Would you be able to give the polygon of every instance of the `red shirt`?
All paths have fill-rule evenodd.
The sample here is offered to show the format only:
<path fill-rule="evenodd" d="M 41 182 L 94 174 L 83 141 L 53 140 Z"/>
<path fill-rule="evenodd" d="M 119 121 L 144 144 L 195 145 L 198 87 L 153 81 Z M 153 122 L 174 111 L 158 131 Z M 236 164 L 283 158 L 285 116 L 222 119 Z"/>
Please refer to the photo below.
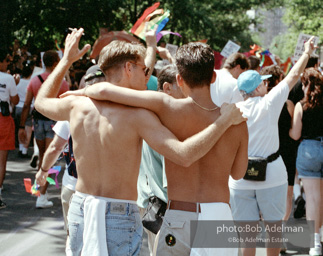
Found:
<path fill-rule="evenodd" d="M 33 92 L 32 93 L 35 99 L 37 95 L 40 88 L 42 84 L 42 83 L 38 77 L 39 76 L 34 76 L 30 81 L 27 87 L 27 91 Z M 69 84 L 64 80 L 63 80 L 57 97 L 63 93 L 69 90 Z M 43 78 L 44 82 L 48 77 L 50 73 L 49 72 L 45 72 L 41 74 L 41 77 Z"/>

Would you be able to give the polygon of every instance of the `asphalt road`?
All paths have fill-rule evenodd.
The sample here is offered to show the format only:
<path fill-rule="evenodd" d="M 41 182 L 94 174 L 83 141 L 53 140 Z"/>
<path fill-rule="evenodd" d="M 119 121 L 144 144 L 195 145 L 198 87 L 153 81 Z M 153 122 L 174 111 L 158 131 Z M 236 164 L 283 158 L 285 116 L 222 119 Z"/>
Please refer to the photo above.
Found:
<path fill-rule="evenodd" d="M 23 178 L 31 178 L 33 183 L 36 170 L 29 165 L 29 159 L 22 159 L 18 157 L 17 151 L 10 151 L 7 166 L 7 171 L 2 196 L 7 205 L 6 209 L 0 209 L 0 256 L 52 256 L 56 256 L 65 255 L 65 246 L 66 234 L 64 227 L 60 197 L 60 190 L 51 184 L 48 189 L 49 200 L 53 201 L 54 206 L 46 209 L 35 209 L 36 198 L 25 191 Z M 308 255 L 308 248 L 301 248 L 297 250 L 287 251 L 287 255 Z M 144 232 L 143 248 L 142 246 L 141 256 L 145 256 L 149 255 L 147 244 L 147 237 Z M 256 256 L 261 256 L 266 255 L 264 248 L 257 248 Z M 58 164 L 64 168 L 64 162 L 58 162 Z M 58 178 L 61 183 L 61 173 Z M 31 148 L 29 154 L 32 155 Z"/>
<path fill-rule="evenodd" d="M 36 197 L 26 192 L 23 179 L 29 177 L 33 181 L 37 170 L 29 166 L 29 159 L 25 159 L 19 158 L 17 151 L 10 151 L 7 164 L 7 170 L 2 192 L 2 196 L 8 207 L 0 210 L 0 256 L 61 256 L 65 255 L 65 249 L 66 233 L 64 230 L 64 223 L 60 198 L 60 190 L 51 184 L 48 188 L 49 200 L 55 203 L 53 207 L 45 209 L 35 209 Z M 143 245 L 141 252 L 141 256 L 145 256 L 149 255 L 146 233 L 144 233 Z M 62 166 L 62 170 L 58 177 L 59 182 L 61 187 L 62 174 L 64 169 L 64 161 L 60 160 L 57 164 Z M 28 154 L 32 155 L 31 147 Z"/>

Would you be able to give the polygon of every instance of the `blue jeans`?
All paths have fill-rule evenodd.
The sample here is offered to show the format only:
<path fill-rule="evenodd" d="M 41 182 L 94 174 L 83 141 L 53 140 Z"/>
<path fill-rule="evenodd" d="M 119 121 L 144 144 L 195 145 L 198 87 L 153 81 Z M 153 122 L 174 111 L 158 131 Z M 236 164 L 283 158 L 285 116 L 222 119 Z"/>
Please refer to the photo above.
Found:
<path fill-rule="evenodd" d="M 322 140 L 310 140 L 304 139 L 301 143 L 299 147 L 297 156 L 296 165 L 300 178 L 323 178 L 323 137 L 318 137 Z"/>
<path fill-rule="evenodd" d="M 114 256 L 139 255 L 141 247 L 143 229 L 137 205 L 128 203 L 107 202 L 106 207 L 106 237 L 109 256 Z M 73 255 L 80 255 L 83 245 L 84 215 L 84 205 L 85 197 L 74 194 L 71 201 L 68 214 L 68 220 L 70 243 L 70 247 Z M 118 208 L 118 204 L 125 206 L 125 212 L 111 212 L 112 207 Z"/>
<path fill-rule="evenodd" d="M 51 120 L 48 120 L 34 119 L 34 137 L 38 140 L 45 140 L 45 138 L 48 138 L 53 139 L 54 135 L 54 131 L 52 129 L 56 122 Z"/>

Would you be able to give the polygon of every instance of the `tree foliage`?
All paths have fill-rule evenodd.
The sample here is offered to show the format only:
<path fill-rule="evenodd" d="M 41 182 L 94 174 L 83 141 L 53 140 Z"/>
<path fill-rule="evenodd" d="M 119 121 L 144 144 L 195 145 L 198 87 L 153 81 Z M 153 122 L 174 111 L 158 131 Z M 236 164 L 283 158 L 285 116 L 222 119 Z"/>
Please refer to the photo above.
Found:
<path fill-rule="evenodd" d="M 67 27 L 83 27 L 85 31 L 84 42 L 92 44 L 99 35 L 99 28 L 104 27 L 110 30 L 123 30 L 128 31 L 147 7 L 151 6 L 156 1 L 148 0 L 85 0 L 81 1 L 65 0 L 1 0 L 1 9 L 5 11 L 5 15 L 0 17 L 1 33 L 1 47 L 8 47 L 15 37 L 25 44 L 28 42 L 30 46 L 44 50 L 53 49 L 55 38 L 61 46 L 68 31 Z M 241 44 L 242 50 L 249 51 L 249 45 L 254 43 L 248 26 L 256 20 L 250 20 L 246 14 L 247 10 L 258 7 L 271 8 L 281 4 L 281 0 L 262 1 L 258 0 L 205 0 L 201 1 L 195 0 L 161 0 L 160 8 L 169 9 L 171 14 L 170 19 L 165 29 L 180 33 L 183 37 L 166 36 L 164 40 L 171 43 L 180 44 L 204 39 L 208 39 L 208 43 L 216 50 L 221 50 L 229 39 Z"/>
<path fill-rule="evenodd" d="M 288 33 L 281 35 L 274 39 L 273 44 L 278 44 L 278 49 L 277 51 L 281 52 L 281 56 L 285 59 L 289 56 L 292 56 L 300 33 L 308 34 L 318 36 L 321 44 L 323 40 L 323 7 L 321 1 L 309 0 L 287 0 L 285 6 L 286 10 L 285 14 L 283 18 L 284 22 L 289 26 Z"/>

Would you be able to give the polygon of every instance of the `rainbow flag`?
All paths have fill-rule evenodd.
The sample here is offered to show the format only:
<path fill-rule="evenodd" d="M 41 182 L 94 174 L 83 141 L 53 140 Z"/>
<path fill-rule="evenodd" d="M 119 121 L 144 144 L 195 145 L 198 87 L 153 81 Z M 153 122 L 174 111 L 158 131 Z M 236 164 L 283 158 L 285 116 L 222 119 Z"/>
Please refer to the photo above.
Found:
<path fill-rule="evenodd" d="M 289 56 L 286 61 L 281 66 L 283 69 L 285 75 L 287 75 L 291 69 L 293 65 L 292 64 L 291 58 Z"/>
<path fill-rule="evenodd" d="M 269 66 L 273 64 L 277 65 L 274 57 L 271 52 L 267 49 L 265 49 L 258 45 L 254 44 L 253 46 L 250 46 L 251 50 L 249 52 L 250 55 L 254 55 L 258 57 L 261 61 L 259 66 L 262 68 L 262 67 Z"/>
<path fill-rule="evenodd" d="M 171 34 L 181 37 L 182 37 L 179 33 L 168 31 L 160 31 L 156 36 L 156 38 L 157 44 L 161 38 L 166 35 Z"/>
<path fill-rule="evenodd" d="M 148 30 L 154 29 L 157 26 L 156 34 L 159 34 L 169 20 L 169 18 L 168 18 L 170 14 L 169 10 L 164 11 L 163 9 L 157 9 L 160 3 L 158 2 L 152 6 L 146 9 L 141 17 L 139 18 L 131 29 L 130 32 L 142 39 L 145 40 L 145 31 L 146 25 Z M 160 15 L 156 17 L 151 20 L 151 18 L 156 15 Z"/>
<path fill-rule="evenodd" d="M 55 44 L 58 51 L 61 51 L 61 49 L 59 45 L 57 40 L 55 38 Z"/>

